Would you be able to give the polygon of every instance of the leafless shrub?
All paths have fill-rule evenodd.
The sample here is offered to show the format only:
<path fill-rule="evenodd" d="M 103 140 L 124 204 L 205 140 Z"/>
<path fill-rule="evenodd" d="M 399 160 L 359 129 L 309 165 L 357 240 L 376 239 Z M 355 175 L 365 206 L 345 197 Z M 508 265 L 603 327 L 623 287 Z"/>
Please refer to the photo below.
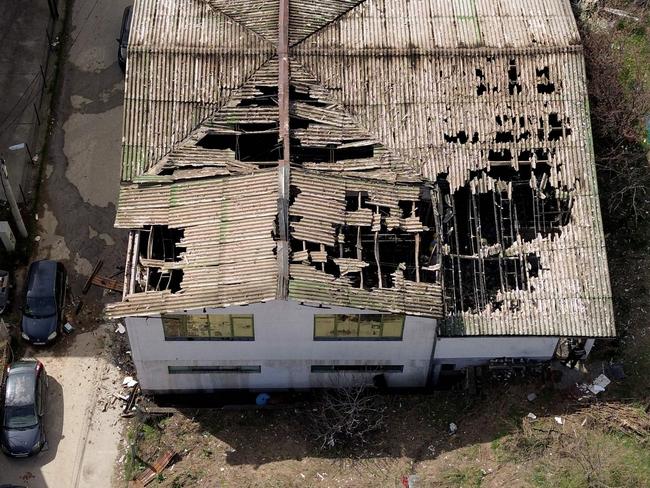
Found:
<path fill-rule="evenodd" d="M 369 386 L 345 386 L 324 390 L 320 394 L 319 400 L 312 412 L 313 434 L 321 449 L 325 450 L 360 445 L 367 443 L 371 433 L 380 429 L 384 424 L 386 407 L 382 398 L 373 392 Z"/>
<path fill-rule="evenodd" d="M 647 36 L 642 23 L 625 23 L 621 26 L 605 28 L 594 22 L 582 21 L 581 28 L 588 79 L 588 87 L 596 156 L 603 207 L 607 222 L 619 224 L 628 221 L 635 224 L 647 215 L 650 208 L 648 193 L 650 186 L 650 172 L 646 156 L 647 148 L 644 144 L 646 118 L 650 112 L 650 81 L 645 68 L 636 66 L 635 60 L 644 59 L 644 42 L 630 42 L 631 39 Z"/>

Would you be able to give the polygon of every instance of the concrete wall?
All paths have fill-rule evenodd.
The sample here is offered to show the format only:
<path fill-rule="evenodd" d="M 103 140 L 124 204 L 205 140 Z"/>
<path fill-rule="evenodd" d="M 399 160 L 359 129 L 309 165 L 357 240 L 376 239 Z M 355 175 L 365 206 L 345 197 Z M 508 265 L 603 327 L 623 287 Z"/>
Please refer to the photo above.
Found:
<path fill-rule="evenodd" d="M 363 376 L 359 373 L 311 373 L 310 368 L 313 364 L 381 364 L 404 365 L 403 372 L 386 373 L 388 384 L 395 387 L 426 386 L 435 334 L 436 320 L 406 316 L 402 341 L 349 341 L 343 340 L 313 341 L 313 314 L 318 313 L 374 313 L 371 311 L 337 307 L 311 307 L 288 301 L 271 301 L 267 303 L 221 309 L 207 309 L 205 313 L 254 314 L 255 341 L 165 341 L 160 317 L 128 318 L 126 324 L 133 356 L 138 372 L 138 378 L 143 390 L 162 392 L 176 390 L 204 390 L 245 388 L 256 389 L 287 388 L 302 388 L 332 386 L 339 382 Z M 261 373 L 248 373 L 168 374 L 167 366 L 207 366 L 212 365 L 261 365 Z"/>
<path fill-rule="evenodd" d="M 126 323 L 133 356 L 141 386 L 146 391 L 164 392 L 227 389 L 255 389 L 326 387 L 363 379 L 370 381 L 373 373 L 311 373 L 310 365 L 354 364 L 403 365 L 403 372 L 385 373 L 390 387 L 412 387 L 425 386 L 431 370 L 435 380 L 443 364 L 454 364 L 456 369 L 473 365 L 485 364 L 489 359 L 504 357 L 522 357 L 541 360 L 551 359 L 558 342 L 558 337 L 483 337 L 435 338 L 436 320 L 406 316 L 402 341 L 343 340 L 313 341 L 313 314 L 318 313 L 373 313 L 372 311 L 338 307 L 311 307 L 288 301 L 271 301 L 267 303 L 218 309 L 198 310 L 194 313 L 213 313 L 254 314 L 255 341 L 165 341 L 161 317 L 127 318 Z M 217 366 L 261 366 L 261 373 L 198 373 L 168 374 L 168 366 Z M 435 341 L 435 350 L 433 363 L 431 357 Z"/>

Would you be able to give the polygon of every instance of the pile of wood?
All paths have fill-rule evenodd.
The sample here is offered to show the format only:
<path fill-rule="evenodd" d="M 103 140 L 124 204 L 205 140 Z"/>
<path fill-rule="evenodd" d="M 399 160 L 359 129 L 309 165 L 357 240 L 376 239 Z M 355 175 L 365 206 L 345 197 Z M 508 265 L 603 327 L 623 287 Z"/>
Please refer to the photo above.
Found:
<path fill-rule="evenodd" d="M 610 432 L 621 433 L 631 436 L 644 443 L 650 443 L 650 415 L 641 408 L 629 405 L 618 403 L 601 403 L 592 405 L 584 412 L 591 421 L 596 425 Z"/>

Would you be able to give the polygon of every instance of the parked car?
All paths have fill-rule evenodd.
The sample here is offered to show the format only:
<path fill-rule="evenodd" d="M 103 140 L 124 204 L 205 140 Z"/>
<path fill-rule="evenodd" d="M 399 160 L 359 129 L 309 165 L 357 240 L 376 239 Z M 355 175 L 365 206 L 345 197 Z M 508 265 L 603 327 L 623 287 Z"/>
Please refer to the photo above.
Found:
<path fill-rule="evenodd" d="M 130 30 L 132 15 L 132 6 L 127 6 L 124 11 L 122 21 L 119 38 L 117 40 L 119 46 L 118 49 L 118 64 L 124 73 L 126 69 L 127 52 Z"/>
<path fill-rule="evenodd" d="M 0 447 L 5 454 L 15 457 L 25 457 L 37 454 L 46 444 L 43 419 L 46 405 L 48 381 L 46 372 L 41 362 L 36 360 L 19 360 L 7 367 L 6 379 L 3 390 L 2 403 L 2 430 L 0 434 Z"/>
<path fill-rule="evenodd" d="M 67 280 L 65 269 L 61 263 L 50 260 L 40 260 L 32 263 L 29 268 L 21 324 L 21 334 L 24 339 L 36 345 L 44 345 L 54 340 L 60 332 L 65 301 Z"/>
<path fill-rule="evenodd" d="M 0 269 L 0 314 L 4 313 L 7 307 L 9 299 L 9 292 L 10 284 L 9 273 L 6 271 Z"/>

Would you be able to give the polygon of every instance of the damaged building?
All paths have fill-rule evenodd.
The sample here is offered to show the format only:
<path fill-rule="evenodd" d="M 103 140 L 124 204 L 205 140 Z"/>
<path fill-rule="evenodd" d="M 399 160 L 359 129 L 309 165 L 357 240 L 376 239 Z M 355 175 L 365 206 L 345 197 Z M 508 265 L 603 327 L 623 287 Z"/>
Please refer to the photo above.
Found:
<path fill-rule="evenodd" d="M 321 387 L 382 374 L 389 386 L 426 386 L 463 367 L 500 359 L 549 360 L 568 344 L 571 353 L 587 354 L 595 338 L 615 336 L 610 287 L 597 191 L 582 49 L 569 0 L 532 3 L 523 1 L 348 0 L 136 0 L 134 7 L 126 79 L 121 188 L 115 226 L 129 230 L 123 298 L 107 307 L 109 317 L 124 318 L 141 386 L 147 392 Z"/>

